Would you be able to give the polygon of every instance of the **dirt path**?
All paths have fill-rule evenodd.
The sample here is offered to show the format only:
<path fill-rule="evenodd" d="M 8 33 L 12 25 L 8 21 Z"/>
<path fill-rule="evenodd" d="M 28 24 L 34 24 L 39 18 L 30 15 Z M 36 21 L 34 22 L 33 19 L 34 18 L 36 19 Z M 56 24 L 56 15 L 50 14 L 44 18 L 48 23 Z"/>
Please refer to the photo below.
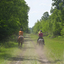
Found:
<path fill-rule="evenodd" d="M 18 54 L 20 55 L 16 57 L 13 57 L 11 62 L 9 63 L 12 64 L 51 64 L 51 62 L 47 60 L 44 54 L 44 51 L 42 47 L 40 47 L 32 40 L 31 39 L 28 34 L 24 39 L 25 39 L 24 45 L 25 46 L 21 48 L 22 52 L 23 53 Z"/>

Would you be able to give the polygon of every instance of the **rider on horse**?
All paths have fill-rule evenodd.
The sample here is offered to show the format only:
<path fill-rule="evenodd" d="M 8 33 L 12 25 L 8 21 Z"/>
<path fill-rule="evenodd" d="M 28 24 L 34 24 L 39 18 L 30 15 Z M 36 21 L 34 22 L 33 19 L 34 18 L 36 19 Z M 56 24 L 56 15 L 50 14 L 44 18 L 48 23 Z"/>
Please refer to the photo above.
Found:
<path fill-rule="evenodd" d="M 38 34 L 39 37 L 37 41 L 37 43 L 39 39 L 43 39 L 43 34 L 41 29 Z"/>
<path fill-rule="evenodd" d="M 23 41 L 24 43 L 24 40 L 22 28 L 21 29 L 19 32 L 18 43 L 19 46 L 21 42 L 21 46 Z M 19 41 L 23 40 L 22 41 L 22 42 Z"/>

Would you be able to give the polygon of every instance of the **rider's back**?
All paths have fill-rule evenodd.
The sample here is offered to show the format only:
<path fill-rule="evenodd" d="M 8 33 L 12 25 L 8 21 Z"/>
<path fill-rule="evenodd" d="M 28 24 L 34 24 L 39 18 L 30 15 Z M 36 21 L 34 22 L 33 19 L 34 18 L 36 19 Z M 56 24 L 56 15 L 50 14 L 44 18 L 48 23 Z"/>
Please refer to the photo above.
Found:
<path fill-rule="evenodd" d="M 22 35 L 23 37 L 23 31 L 19 31 L 19 35 Z"/>
<path fill-rule="evenodd" d="M 39 37 L 43 37 L 43 33 L 39 33 Z"/>

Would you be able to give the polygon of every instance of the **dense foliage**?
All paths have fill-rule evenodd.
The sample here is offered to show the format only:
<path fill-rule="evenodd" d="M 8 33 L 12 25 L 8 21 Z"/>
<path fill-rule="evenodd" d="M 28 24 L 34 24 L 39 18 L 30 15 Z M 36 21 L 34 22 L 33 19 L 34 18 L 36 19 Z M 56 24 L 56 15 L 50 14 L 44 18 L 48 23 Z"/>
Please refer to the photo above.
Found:
<path fill-rule="evenodd" d="M 45 12 L 39 21 L 38 20 L 36 24 L 35 22 L 35 25 L 33 27 L 33 32 L 36 33 L 40 30 L 42 30 L 44 34 L 45 33 L 47 35 L 51 36 L 55 36 L 62 35 L 63 37 L 64 33 L 64 0 L 51 0 L 53 1 L 52 6 L 50 11 L 51 13 L 51 15 L 48 14 L 48 12 Z"/>
<path fill-rule="evenodd" d="M 28 26 L 28 14 L 29 8 L 24 0 L 0 0 L 0 39 L 1 41 L 4 37 L 5 38 L 10 35 L 17 32 L 21 27 L 22 27 L 24 31 L 27 30 Z"/>

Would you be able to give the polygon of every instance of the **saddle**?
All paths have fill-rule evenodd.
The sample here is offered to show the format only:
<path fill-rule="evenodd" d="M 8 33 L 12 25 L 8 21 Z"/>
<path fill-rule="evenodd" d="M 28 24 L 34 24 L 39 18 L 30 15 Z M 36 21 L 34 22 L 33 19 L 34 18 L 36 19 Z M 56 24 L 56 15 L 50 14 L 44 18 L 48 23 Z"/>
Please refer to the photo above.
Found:
<path fill-rule="evenodd" d="M 22 35 L 21 34 L 18 38 L 18 41 L 22 41 L 22 43 L 24 39 Z"/>

